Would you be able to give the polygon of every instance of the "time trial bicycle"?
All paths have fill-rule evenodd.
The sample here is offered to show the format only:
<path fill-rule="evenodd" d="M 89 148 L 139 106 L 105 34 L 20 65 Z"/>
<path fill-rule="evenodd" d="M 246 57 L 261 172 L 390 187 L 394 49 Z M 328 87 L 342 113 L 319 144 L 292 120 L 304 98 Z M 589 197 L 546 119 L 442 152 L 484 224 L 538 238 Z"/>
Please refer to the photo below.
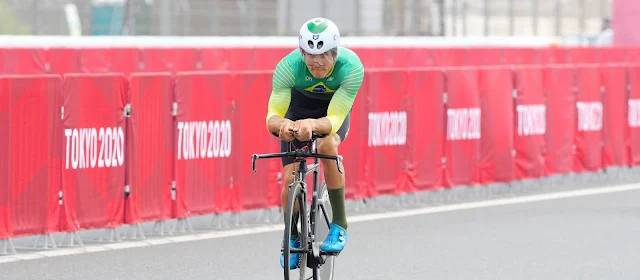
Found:
<path fill-rule="evenodd" d="M 297 147 L 291 142 L 287 152 L 268 154 L 252 154 L 252 170 L 256 171 L 255 163 L 257 159 L 294 157 L 298 169 L 291 174 L 294 178 L 293 182 L 289 185 L 289 194 L 284 215 L 285 222 L 283 247 L 280 251 L 284 253 L 284 280 L 303 280 L 312 279 L 333 280 L 335 260 L 339 253 L 320 251 L 320 245 L 328 233 L 332 215 L 326 210 L 331 210 L 326 184 L 324 180 L 319 185 L 319 159 L 335 160 L 340 173 L 343 173 L 342 162 L 342 156 L 332 156 L 317 153 L 316 139 L 325 137 L 329 134 L 319 135 L 313 134 L 311 140 L 302 143 L 301 147 Z M 299 215 L 298 231 L 300 235 L 300 248 L 290 248 L 291 228 L 293 224 L 293 212 L 296 201 L 298 203 Z M 313 191 L 311 203 L 307 204 L 308 193 L 306 177 L 313 172 Z M 297 253 L 301 254 L 299 268 L 295 270 L 290 270 L 290 256 Z M 313 164 L 307 164 L 307 158 L 314 158 Z M 308 267 L 311 271 L 311 277 L 306 278 Z M 322 217 L 326 223 L 326 227 L 319 221 Z M 280 137 L 275 133 L 271 133 L 275 136 Z"/>

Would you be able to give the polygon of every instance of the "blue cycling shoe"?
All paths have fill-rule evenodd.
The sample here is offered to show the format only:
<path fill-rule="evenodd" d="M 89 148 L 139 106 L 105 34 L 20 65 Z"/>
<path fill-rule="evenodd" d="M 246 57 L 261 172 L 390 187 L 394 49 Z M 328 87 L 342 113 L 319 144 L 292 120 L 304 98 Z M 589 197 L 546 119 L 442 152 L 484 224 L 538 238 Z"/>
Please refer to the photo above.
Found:
<path fill-rule="evenodd" d="M 320 248 L 322 251 L 329 252 L 339 252 L 343 250 L 347 242 L 348 235 L 346 230 L 341 227 L 337 224 L 331 223 L 328 235 L 322 244 Z"/>
<path fill-rule="evenodd" d="M 300 253 L 290 254 L 289 269 L 292 270 L 298 268 L 299 268 L 300 257 Z M 297 237 L 293 236 L 292 235 L 290 241 L 289 239 L 290 248 L 300 248 L 300 243 L 299 238 L 297 241 Z M 284 268 L 284 252 L 283 252 L 280 257 L 280 263 L 282 268 Z"/>

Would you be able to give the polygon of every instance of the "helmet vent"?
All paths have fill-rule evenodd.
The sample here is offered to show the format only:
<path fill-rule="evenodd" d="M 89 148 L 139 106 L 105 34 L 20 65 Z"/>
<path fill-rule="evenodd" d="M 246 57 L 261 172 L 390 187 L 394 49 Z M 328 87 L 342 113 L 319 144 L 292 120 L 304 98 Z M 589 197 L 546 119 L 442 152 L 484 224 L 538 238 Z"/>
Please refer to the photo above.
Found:
<path fill-rule="evenodd" d="M 315 49 L 313 48 L 320 49 L 323 47 L 324 43 L 323 41 L 320 41 L 316 44 L 318 45 L 314 45 L 313 41 L 309 40 L 307 41 L 309 42 L 307 42 L 310 49 Z"/>

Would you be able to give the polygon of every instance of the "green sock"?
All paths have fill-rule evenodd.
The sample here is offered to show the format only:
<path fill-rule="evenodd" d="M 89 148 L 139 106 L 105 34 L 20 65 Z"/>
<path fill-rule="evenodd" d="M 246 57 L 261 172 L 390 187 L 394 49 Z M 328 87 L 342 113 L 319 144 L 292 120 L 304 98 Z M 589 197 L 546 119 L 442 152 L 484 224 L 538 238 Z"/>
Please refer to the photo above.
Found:
<path fill-rule="evenodd" d="M 328 188 L 328 193 L 331 206 L 333 214 L 333 220 L 332 222 L 340 226 L 346 230 L 348 225 L 347 224 L 345 206 L 344 185 L 341 188 L 333 190 Z"/>

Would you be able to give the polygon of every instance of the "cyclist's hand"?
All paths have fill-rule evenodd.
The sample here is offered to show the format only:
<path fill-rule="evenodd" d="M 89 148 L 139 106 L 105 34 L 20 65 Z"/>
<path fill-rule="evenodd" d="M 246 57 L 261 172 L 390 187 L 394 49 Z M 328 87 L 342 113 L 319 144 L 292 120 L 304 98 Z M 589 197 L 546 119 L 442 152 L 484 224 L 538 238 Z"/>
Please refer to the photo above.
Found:
<path fill-rule="evenodd" d="M 302 119 L 304 120 L 299 120 L 295 122 L 294 127 L 294 134 L 296 138 L 300 141 L 307 141 L 311 140 L 313 129 L 313 125 L 312 120 L 308 119 Z"/>
<path fill-rule="evenodd" d="M 289 142 L 294 141 L 295 137 L 292 133 L 292 131 L 294 127 L 294 122 L 288 119 L 284 119 L 284 120 L 280 126 L 279 134 L 279 138 L 284 141 Z"/>

